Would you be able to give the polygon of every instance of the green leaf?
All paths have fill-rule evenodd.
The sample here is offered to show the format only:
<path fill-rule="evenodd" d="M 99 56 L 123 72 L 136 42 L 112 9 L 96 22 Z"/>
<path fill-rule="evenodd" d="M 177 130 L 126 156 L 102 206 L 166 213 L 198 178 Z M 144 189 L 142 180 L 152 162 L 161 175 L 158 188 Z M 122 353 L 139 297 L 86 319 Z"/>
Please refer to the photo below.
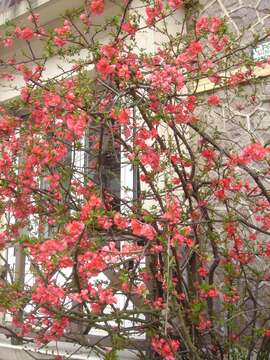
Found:
<path fill-rule="evenodd" d="M 117 355 L 115 350 L 112 350 L 107 353 L 105 355 L 104 359 L 107 360 L 117 360 L 119 359 Z"/>

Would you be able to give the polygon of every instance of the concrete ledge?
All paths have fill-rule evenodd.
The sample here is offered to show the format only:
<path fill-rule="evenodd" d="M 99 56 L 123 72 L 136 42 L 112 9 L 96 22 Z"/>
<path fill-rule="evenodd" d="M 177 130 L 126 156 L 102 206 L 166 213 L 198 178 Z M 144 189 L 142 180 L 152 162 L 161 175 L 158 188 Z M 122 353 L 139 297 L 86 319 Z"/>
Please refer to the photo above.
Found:
<path fill-rule="evenodd" d="M 77 0 L 75 3 L 74 0 L 32 0 L 31 3 L 32 8 L 37 10 L 37 12 L 41 15 L 41 19 L 42 25 L 50 22 L 54 20 L 59 19 L 59 17 L 66 9 L 71 8 L 77 8 L 83 5 L 83 0 Z M 0 13 L 0 28 L 4 26 L 7 21 L 11 21 L 16 19 L 16 23 L 24 23 L 29 13 L 28 10 L 28 4 L 26 0 L 22 0 L 21 2 L 13 6 Z"/>
<path fill-rule="evenodd" d="M 31 345 L 12 345 L 8 339 L 4 336 L 0 334 L 0 360 L 33 360 L 33 358 L 43 360 L 51 360 L 56 355 L 61 355 L 71 360 L 100 360 L 103 358 L 89 348 L 82 347 L 73 343 L 70 343 L 62 341 L 57 342 L 52 342 L 45 346 L 39 349 L 35 348 Z M 128 349 L 118 352 L 119 359 L 124 360 L 133 360 L 137 359 L 138 351 Z"/>
<path fill-rule="evenodd" d="M 197 93 L 205 92 L 213 90 L 217 90 L 225 86 L 223 85 L 216 85 L 211 82 L 208 78 L 204 78 L 206 79 L 199 80 L 196 92 Z M 262 67 L 255 67 L 254 71 L 255 77 L 256 78 L 258 78 L 270 76 L 270 64 L 268 64 Z M 244 68 L 239 68 L 239 69 L 226 73 L 222 73 L 219 75 L 228 77 L 236 73 L 240 70 L 243 71 L 248 70 Z"/>

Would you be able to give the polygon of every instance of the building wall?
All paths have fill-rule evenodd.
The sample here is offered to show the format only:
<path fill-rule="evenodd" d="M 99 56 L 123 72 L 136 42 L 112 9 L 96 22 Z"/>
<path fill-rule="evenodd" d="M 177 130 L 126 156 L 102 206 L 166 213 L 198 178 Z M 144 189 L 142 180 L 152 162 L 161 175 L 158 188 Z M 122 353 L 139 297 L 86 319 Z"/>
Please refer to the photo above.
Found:
<path fill-rule="evenodd" d="M 217 16 L 225 17 L 230 20 L 232 30 L 236 32 L 236 34 L 240 35 L 243 29 L 249 27 L 249 31 L 247 31 L 244 39 L 243 40 L 244 42 L 252 39 L 252 35 L 257 33 L 261 34 L 268 28 L 270 28 L 270 7 L 269 0 L 200 0 L 200 15 Z"/>
<path fill-rule="evenodd" d="M 259 83 L 255 80 L 247 85 L 243 85 L 239 96 L 236 100 L 234 92 L 229 89 L 216 89 L 215 92 L 222 98 L 220 111 L 215 116 L 213 111 L 205 111 L 204 117 L 212 120 L 212 124 L 216 123 L 219 128 L 232 134 L 234 139 L 240 139 L 237 144 L 238 148 L 253 140 L 261 141 L 265 143 L 269 141 L 270 91 L 269 65 L 256 69 Z M 251 42 L 258 36 L 263 38 L 270 29 L 270 4 L 269 0 L 200 0 L 198 16 L 215 16 L 224 17 L 229 20 L 230 28 L 235 34 L 237 39 L 243 31 L 245 34 L 241 41 L 243 47 Z M 206 95 L 213 92 L 213 86 L 207 81 L 202 84 L 201 89 Z M 251 54 L 256 45 L 250 46 L 246 49 L 247 54 Z M 239 131 L 240 126 L 245 126 L 246 133 Z M 262 42 L 266 42 L 270 46 L 269 36 Z"/>
<path fill-rule="evenodd" d="M 214 88 L 210 82 L 205 81 L 200 88 L 201 94 L 203 98 L 213 94 L 220 96 L 221 102 L 219 106 L 211 108 L 207 106 L 201 109 L 199 116 L 204 120 L 205 132 L 215 134 L 214 140 L 225 149 L 231 151 L 231 153 L 239 154 L 242 148 L 248 144 L 256 142 L 265 145 L 269 145 L 270 137 L 270 80 L 269 65 L 266 66 L 255 70 L 256 75 L 254 80 L 246 84 L 239 85 L 239 91 L 236 97 L 234 89 L 228 87 L 224 88 Z M 217 16 L 224 17 L 229 20 L 230 26 L 230 30 L 234 32 L 237 39 L 244 30 L 245 34 L 241 39 L 241 45 L 244 47 L 251 42 L 257 35 L 263 37 L 269 31 L 270 25 L 270 0 L 200 0 L 200 4 L 198 16 Z M 270 289 L 268 281 L 264 281 L 259 284 L 255 283 L 251 285 L 252 291 L 263 305 L 268 309 L 270 300 Z M 262 272 L 267 270 L 269 264 L 258 259 L 251 266 Z M 239 317 L 238 322 L 239 329 L 244 329 L 246 325 L 252 319 L 250 314 L 247 310 L 247 314 L 244 318 Z M 243 202 L 239 207 L 239 212 L 247 213 L 248 206 Z M 215 305 L 215 312 L 217 317 L 221 316 L 218 300 Z M 219 210 L 221 219 L 227 213 L 225 208 L 220 206 Z M 246 310 L 251 309 L 251 299 L 247 299 L 245 304 Z M 246 53 L 251 54 L 253 48 L 258 45 L 246 47 Z M 265 325 L 260 320 L 259 315 L 256 325 L 259 328 Z M 267 316 L 267 311 L 262 310 L 260 315 L 265 319 Z M 244 182 L 247 177 L 245 172 L 242 172 L 242 179 Z M 224 277 L 219 269 L 216 276 Z M 256 224 L 256 220 L 252 217 L 253 224 Z M 239 279 L 239 288 L 241 288 L 241 280 Z M 251 335 L 246 330 L 245 335 Z M 265 184 L 268 189 L 270 184 Z M 218 210 L 217 205 L 214 209 Z M 258 235 L 264 237 L 266 235 Z"/>

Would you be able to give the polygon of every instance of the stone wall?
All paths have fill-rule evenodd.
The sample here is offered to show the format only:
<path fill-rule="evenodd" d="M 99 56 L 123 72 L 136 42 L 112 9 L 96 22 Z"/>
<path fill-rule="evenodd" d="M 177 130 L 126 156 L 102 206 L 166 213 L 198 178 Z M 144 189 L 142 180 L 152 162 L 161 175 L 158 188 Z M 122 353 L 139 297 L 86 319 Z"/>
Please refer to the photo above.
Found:
<path fill-rule="evenodd" d="M 222 99 L 221 109 L 217 112 L 216 110 L 211 111 L 207 110 L 203 116 L 211 123 L 213 127 L 230 133 L 236 142 L 236 145 L 241 147 L 244 143 L 258 141 L 264 144 L 268 143 L 270 139 L 270 77 L 268 76 L 263 79 L 262 78 L 255 80 L 247 85 L 243 85 L 239 92 L 239 96 L 235 97 L 235 92 L 228 89 L 220 89 L 215 91 Z M 199 0 L 199 7 L 198 16 L 214 16 L 225 17 L 229 22 L 231 30 L 239 36 L 244 33 L 242 40 L 242 44 L 250 43 L 256 34 L 261 37 L 270 32 L 270 0 Z M 214 91 L 205 92 L 206 96 Z M 246 50 L 250 52 L 252 48 L 250 47 Z M 270 36 L 266 40 L 270 42 Z"/>
<path fill-rule="evenodd" d="M 219 16 L 228 18 L 231 25 L 231 29 L 240 35 L 243 29 L 249 29 L 246 33 L 243 39 L 244 42 L 251 40 L 254 34 L 259 34 L 261 35 L 270 29 L 270 0 L 200 0 L 200 15 Z"/>
<path fill-rule="evenodd" d="M 208 95 L 216 94 L 222 99 L 219 107 L 200 107 L 200 111 L 197 115 L 203 122 L 203 130 L 208 134 L 214 135 L 215 141 L 225 149 L 237 154 L 245 145 L 255 142 L 265 145 L 270 145 L 270 75 L 240 86 L 237 96 L 234 89 L 227 88 L 211 89 L 202 93 L 201 97 L 205 99 Z M 270 0 L 200 0 L 198 16 L 217 16 L 224 17 L 229 20 L 231 30 L 239 36 L 244 30 L 244 35 L 242 39 L 242 44 L 246 44 L 251 41 L 256 34 L 263 35 L 270 32 Z M 268 312 L 270 301 L 270 290 L 269 281 L 254 281 L 250 286 L 251 291 L 257 299 L 257 304 L 260 309 L 254 328 L 259 329 L 267 325 L 262 321 L 268 317 Z M 246 314 L 238 317 L 236 322 L 239 329 L 245 329 L 246 325 L 252 321 L 253 307 L 252 299 L 249 295 L 241 294 L 246 300 L 245 305 Z M 260 348 L 270 354 L 270 342 L 266 337 L 262 338 L 257 343 L 249 359 L 261 359 L 258 355 Z M 270 262 L 258 258 L 251 264 L 255 271 L 267 271 Z M 216 316 L 221 316 L 221 304 L 216 300 L 214 308 Z M 221 219 L 227 212 L 221 205 L 218 209 Z M 239 210 L 244 215 L 249 205 L 243 203 Z M 219 266 L 216 274 L 222 281 L 223 275 L 222 270 Z M 241 345 L 248 350 L 251 345 L 247 342 L 241 340 Z M 267 242 L 269 238 L 261 233 L 260 240 Z M 242 334 L 250 336 L 250 328 Z M 241 278 L 236 286 L 241 289 Z M 265 186 L 269 190 L 269 183 L 265 181 Z M 243 171 L 243 181 L 247 176 Z M 219 246 L 220 254 L 223 251 Z M 252 165 L 255 171 L 256 165 Z"/>

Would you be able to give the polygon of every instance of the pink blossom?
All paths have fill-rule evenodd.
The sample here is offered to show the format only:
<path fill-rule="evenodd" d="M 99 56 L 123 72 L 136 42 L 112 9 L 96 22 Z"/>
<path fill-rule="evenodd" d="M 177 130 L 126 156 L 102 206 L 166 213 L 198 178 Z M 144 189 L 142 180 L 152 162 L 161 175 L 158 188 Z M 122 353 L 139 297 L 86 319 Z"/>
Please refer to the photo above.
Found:
<path fill-rule="evenodd" d="M 223 23 L 222 19 L 218 17 L 212 17 L 211 19 L 210 26 L 210 30 L 213 34 L 214 33 L 218 32 L 220 28 Z"/>
<path fill-rule="evenodd" d="M 198 41 L 192 41 L 189 45 L 187 49 L 187 52 L 192 58 L 196 56 L 202 52 L 202 44 Z"/>
<path fill-rule="evenodd" d="M 27 102 L 29 99 L 30 93 L 28 88 L 26 87 L 25 87 L 21 89 L 21 99 L 25 102 Z"/>
<path fill-rule="evenodd" d="M 156 14 L 155 11 L 155 9 L 148 6 L 145 9 L 147 19 L 146 20 L 146 21 L 148 25 L 152 25 L 154 23 Z"/>
<path fill-rule="evenodd" d="M 129 224 L 128 220 L 123 217 L 118 213 L 117 212 L 114 216 L 113 221 L 114 219 L 114 224 L 116 225 L 118 229 L 122 229 L 122 230 L 127 228 Z"/>
<path fill-rule="evenodd" d="M 148 149 L 141 155 L 140 156 L 140 160 L 143 165 L 149 165 L 152 169 L 154 171 L 159 171 L 160 169 L 160 156 L 157 151 L 156 151 L 152 149 Z"/>
<path fill-rule="evenodd" d="M 175 360 L 175 354 L 173 353 L 177 352 L 180 347 L 180 344 L 178 340 L 169 340 L 155 336 L 152 340 L 151 344 L 154 351 L 155 351 L 162 357 L 166 360 Z"/>
<path fill-rule="evenodd" d="M 131 222 L 131 226 L 132 228 L 133 234 L 139 236 L 144 237 L 149 240 L 153 240 L 156 234 L 156 233 L 153 227 L 149 224 L 143 224 L 141 223 L 137 220 L 133 219 Z"/>
<path fill-rule="evenodd" d="M 106 58 L 101 58 L 98 62 L 96 66 L 98 72 L 101 74 L 102 78 L 102 79 L 106 80 L 106 78 L 110 75 L 114 73 L 115 67 L 115 66 L 110 64 Z"/>
<path fill-rule="evenodd" d="M 100 313 L 102 308 L 100 304 L 96 303 L 93 303 L 89 306 L 91 306 L 91 310 L 95 313 L 98 314 Z"/>
<path fill-rule="evenodd" d="M 216 289 L 211 289 L 207 292 L 207 296 L 211 298 L 218 297 L 219 293 Z"/>
<path fill-rule="evenodd" d="M 52 107 L 56 107 L 61 104 L 61 97 L 58 95 L 54 93 L 50 92 L 46 92 L 43 97 L 44 99 L 45 106 Z"/>
<path fill-rule="evenodd" d="M 196 33 L 199 34 L 203 31 L 207 31 L 209 26 L 209 21 L 208 17 L 204 16 L 200 18 L 199 18 L 196 23 Z"/>
<path fill-rule="evenodd" d="M 130 34 L 134 34 L 136 31 L 136 27 L 130 23 L 129 22 L 125 22 L 124 24 L 123 22 L 121 29 L 122 27 L 122 30 Z"/>
<path fill-rule="evenodd" d="M 117 299 L 116 298 L 113 294 L 111 289 L 100 289 L 98 290 L 98 294 L 99 302 L 102 304 L 115 304 L 117 303 Z"/>
<path fill-rule="evenodd" d="M 66 40 L 65 40 L 58 36 L 55 36 L 53 39 L 54 44 L 58 47 L 62 47 L 67 44 Z"/>
<path fill-rule="evenodd" d="M 17 27 L 16 27 L 15 31 L 16 37 L 20 39 L 29 41 L 30 40 L 33 38 L 34 32 L 32 28 L 26 27 L 22 29 L 23 28 Z"/>
<path fill-rule="evenodd" d="M 123 125 L 127 125 L 129 121 L 130 112 L 129 109 L 124 109 L 120 111 L 117 118 L 118 118 L 120 124 Z"/>
<path fill-rule="evenodd" d="M 199 317 L 199 323 L 197 327 L 198 330 L 201 331 L 205 331 L 211 328 L 212 327 L 212 323 L 211 321 L 206 319 L 204 315 L 200 314 Z"/>
<path fill-rule="evenodd" d="M 93 14 L 97 15 L 101 15 L 104 11 L 104 0 L 92 0 L 90 4 L 90 9 Z"/>
<path fill-rule="evenodd" d="M 65 118 L 65 120 L 67 124 L 68 129 L 73 131 L 76 136 L 80 137 L 84 134 L 86 125 L 86 117 L 82 114 L 78 116 L 78 115 L 71 114 L 67 114 Z"/>
<path fill-rule="evenodd" d="M 204 267 L 200 267 L 198 270 L 199 275 L 202 277 L 203 277 L 207 276 L 208 272 L 208 270 Z"/>
<path fill-rule="evenodd" d="M 175 10 L 176 9 L 180 8 L 183 4 L 183 0 L 168 0 L 168 3 L 171 8 Z"/>
<path fill-rule="evenodd" d="M 36 23 L 34 22 L 38 23 L 40 19 L 40 14 L 36 13 L 33 13 L 28 16 L 28 21 L 33 22 L 31 23 Z"/>
<path fill-rule="evenodd" d="M 255 143 L 247 146 L 243 149 L 240 155 L 240 159 L 243 159 L 245 163 L 252 161 L 261 161 L 264 159 L 268 152 L 269 151 L 265 148 L 259 143 Z"/>
<path fill-rule="evenodd" d="M 117 49 L 111 44 L 104 44 L 101 48 L 101 53 L 105 56 L 110 59 L 115 55 L 117 54 Z"/>
<path fill-rule="evenodd" d="M 89 19 L 86 13 L 82 12 L 84 13 L 81 13 L 80 17 L 79 17 L 81 21 L 85 24 L 88 24 L 89 23 Z"/>
<path fill-rule="evenodd" d="M 171 223 L 171 224 L 175 224 L 179 222 L 180 221 L 181 211 L 182 213 L 180 202 L 177 197 L 173 199 L 171 198 L 172 199 L 167 199 L 167 208 L 162 218 L 167 221 Z"/>
<path fill-rule="evenodd" d="M 212 106 L 216 106 L 220 104 L 220 100 L 219 96 L 215 95 L 212 95 L 208 97 L 207 101 L 208 105 Z"/>
<path fill-rule="evenodd" d="M 7 38 L 3 40 L 4 47 L 10 48 L 11 47 L 14 45 L 14 41 L 11 37 L 7 37 Z"/>
<path fill-rule="evenodd" d="M 201 65 L 201 69 L 202 71 L 206 71 L 213 68 L 215 66 L 213 62 L 212 61 L 208 59 L 209 60 L 204 61 Z"/>

